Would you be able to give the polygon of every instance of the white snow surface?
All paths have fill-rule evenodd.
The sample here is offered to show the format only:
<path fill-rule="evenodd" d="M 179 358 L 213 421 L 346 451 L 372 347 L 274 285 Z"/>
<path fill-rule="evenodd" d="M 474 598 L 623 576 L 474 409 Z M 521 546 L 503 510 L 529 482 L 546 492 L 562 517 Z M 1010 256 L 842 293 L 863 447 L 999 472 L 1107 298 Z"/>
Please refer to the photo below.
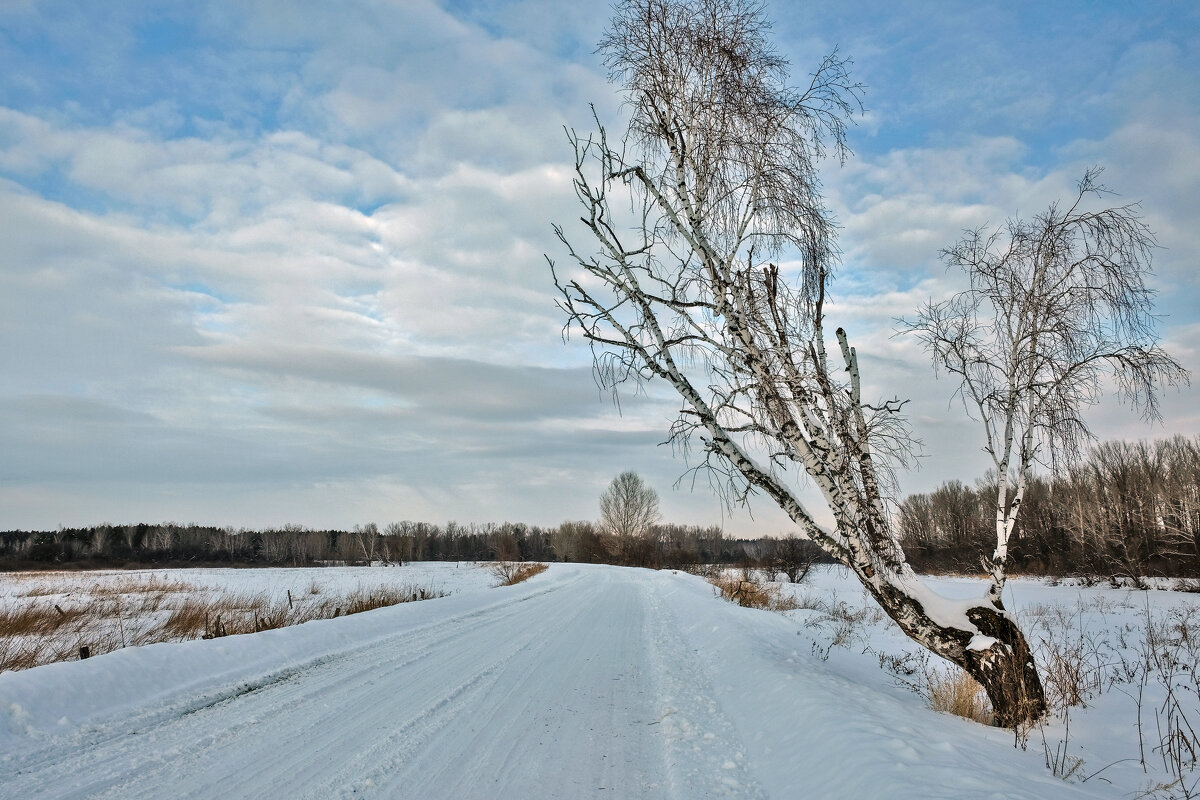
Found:
<path fill-rule="evenodd" d="M 872 656 L 847 648 L 822 659 L 802 611 L 781 614 L 741 608 L 715 597 L 711 586 L 692 575 L 593 565 L 558 565 L 521 585 L 491 589 L 485 570 L 457 571 L 452 565 L 422 565 L 404 580 L 453 590 L 451 596 L 255 634 L 128 648 L 98 657 L 0 674 L 0 798 L 627 798 L 1059 798 L 1128 796 L 1103 783 L 1066 783 L 1047 772 L 1041 748 L 1014 749 L 1012 733 L 926 710 L 920 697 L 890 681 Z M 845 580 L 825 572 L 809 591 L 847 590 Z"/>

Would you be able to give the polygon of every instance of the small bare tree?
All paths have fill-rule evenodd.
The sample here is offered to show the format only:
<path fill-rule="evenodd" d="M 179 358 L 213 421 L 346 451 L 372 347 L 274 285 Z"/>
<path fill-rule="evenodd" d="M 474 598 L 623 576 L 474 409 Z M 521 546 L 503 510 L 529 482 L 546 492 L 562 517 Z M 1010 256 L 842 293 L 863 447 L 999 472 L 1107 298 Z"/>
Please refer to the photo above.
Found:
<path fill-rule="evenodd" d="M 772 540 L 770 553 L 767 562 L 771 571 L 776 574 L 783 573 L 791 583 L 802 583 L 810 570 L 818 561 L 822 552 L 808 540 L 799 538 L 794 534 L 790 534 L 785 538 Z"/>
<path fill-rule="evenodd" d="M 658 494 L 636 472 L 626 471 L 615 477 L 600 497 L 601 527 L 617 541 L 622 558 L 627 560 L 637 540 L 648 536 L 653 526 L 660 518 Z"/>
<path fill-rule="evenodd" d="M 833 52 L 820 64 L 806 88 L 790 87 L 786 62 L 771 49 L 760 4 L 751 0 L 623 0 L 600 46 L 613 80 L 624 88 L 631 119 L 624 141 L 612 144 L 600 122 L 592 135 L 567 132 L 576 156 L 574 184 L 588 247 L 575 246 L 563 227 L 554 228 L 572 259 L 569 269 L 550 263 L 570 332 L 579 332 L 592 343 L 597 378 L 613 391 L 625 381 L 661 380 L 677 391 L 683 407 L 671 430 L 672 441 L 682 446 L 700 439 L 704 462 L 733 502 L 763 492 L 788 514 L 802 534 L 848 568 L 909 637 L 969 671 L 988 690 L 999 724 L 1017 725 L 1044 713 L 1044 695 L 1027 643 L 1013 618 L 987 599 L 953 603 L 938 597 L 916 576 L 903 555 L 887 505 L 889 466 L 908 455 L 899 401 L 872 403 L 863 399 L 857 353 L 839 328 L 833 358 L 828 355 L 824 304 L 835 257 L 834 226 L 821 198 L 816 164 L 828 153 L 844 158 L 846 120 L 858 106 L 860 89 L 848 76 L 848 62 Z M 799 498 L 796 472 L 807 475 L 823 495 L 835 521 L 832 528 L 819 524 Z"/>
<path fill-rule="evenodd" d="M 1083 176 L 1072 204 L 1065 210 L 1056 203 L 1030 221 L 1011 218 L 1003 230 L 974 229 L 942 254 L 949 268 L 965 271 L 970 287 L 946 302 L 929 302 L 904 329 L 917 335 L 932 354 L 933 363 L 959 380 L 958 392 L 969 414 L 982 423 L 985 448 L 996 470 L 995 550 L 985 564 L 991 578 L 990 597 L 998 609 L 1008 570 L 1009 542 L 1036 463 L 1075 462 L 1092 435 L 1081 412 L 1098 401 L 1107 377 L 1115 378 L 1121 397 L 1151 421 L 1159 418 L 1157 399 L 1162 387 L 1188 382 L 1188 373 L 1158 345 L 1152 311 L 1153 292 L 1146 285 L 1155 240 L 1133 204 L 1092 210 L 1087 203 L 1109 193 L 1098 181 L 1100 170 L 1092 167 Z"/>

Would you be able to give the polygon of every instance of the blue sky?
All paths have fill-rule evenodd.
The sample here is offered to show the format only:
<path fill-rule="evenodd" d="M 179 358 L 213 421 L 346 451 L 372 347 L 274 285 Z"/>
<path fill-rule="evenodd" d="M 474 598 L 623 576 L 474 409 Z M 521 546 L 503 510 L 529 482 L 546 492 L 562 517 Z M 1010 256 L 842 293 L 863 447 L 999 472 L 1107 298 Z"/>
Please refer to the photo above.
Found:
<path fill-rule="evenodd" d="M 706 486 L 671 488 L 687 465 L 661 446 L 674 403 L 658 388 L 623 400 L 621 414 L 595 389 L 584 344 L 564 342 L 543 253 L 558 253 L 549 223 L 574 217 L 563 125 L 584 127 L 593 102 L 604 119 L 618 119 L 620 102 L 593 52 L 608 6 L 546 2 L 74 2 L 0 0 L 0 528 L 168 520 L 234 525 L 348 525 L 401 519 L 554 522 L 597 516 L 596 496 L 617 472 L 636 468 L 661 492 L 666 517 L 681 522 L 722 522 L 734 533 L 780 532 L 787 523 L 765 505 L 727 516 Z M 854 158 L 822 169 L 827 196 L 839 219 L 844 260 L 831 312 L 853 335 L 873 389 L 912 397 L 915 433 L 927 443 L 922 470 L 901 477 L 904 491 L 926 490 L 949 477 L 971 482 L 985 469 L 976 433 L 913 343 L 892 338 L 893 319 L 955 288 L 936 257 L 964 228 L 1036 212 L 1068 193 L 1086 166 L 1097 162 L 1122 200 L 1138 200 L 1162 247 L 1155 259 L 1164 342 L 1193 373 L 1200 369 L 1197 260 L 1200 245 L 1200 4 L 1176 2 L 846 2 L 768 5 L 777 41 L 799 82 L 834 45 L 854 60 L 867 108 L 850 135 Z M 1111 403 L 1088 416 L 1101 438 L 1200 433 L 1196 388 L 1167 394 L 1163 426 L 1149 426 Z"/>

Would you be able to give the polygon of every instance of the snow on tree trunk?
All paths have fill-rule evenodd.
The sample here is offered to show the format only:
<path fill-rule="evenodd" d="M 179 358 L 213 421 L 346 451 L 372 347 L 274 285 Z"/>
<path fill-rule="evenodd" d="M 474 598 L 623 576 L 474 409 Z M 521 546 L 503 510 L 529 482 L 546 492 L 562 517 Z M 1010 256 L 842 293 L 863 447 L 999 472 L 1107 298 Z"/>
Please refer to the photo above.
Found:
<path fill-rule="evenodd" d="M 1031 650 L 1019 626 L 1005 610 L 992 607 L 986 599 L 970 601 L 949 601 L 935 595 L 911 572 L 901 586 L 885 581 L 864 580 L 864 584 L 880 605 L 908 636 L 916 642 L 960 667 L 977 680 L 987 693 L 994 712 L 994 724 L 1004 727 L 1022 726 L 1038 720 L 1047 710 L 1044 691 Z"/>

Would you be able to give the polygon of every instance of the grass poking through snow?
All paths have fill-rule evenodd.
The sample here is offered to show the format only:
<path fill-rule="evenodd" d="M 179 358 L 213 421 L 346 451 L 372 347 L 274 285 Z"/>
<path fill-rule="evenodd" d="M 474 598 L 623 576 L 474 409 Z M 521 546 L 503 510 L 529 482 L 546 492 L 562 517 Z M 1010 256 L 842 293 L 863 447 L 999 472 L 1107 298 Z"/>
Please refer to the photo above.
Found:
<path fill-rule="evenodd" d="M 0 672 L 27 668 L 79 657 L 84 646 L 92 656 L 129 646 L 256 632 L 373 610 L 387 606 L 445 596 L 443 591 L 417 586 L 358 587 L 347 593 L 328 593 L 314 580 L 305 591 L 272 600 L 267 592 L 233 592 L 152 576 L 116 576 L 97 574 L 90 578 L 78 574 L 64 579 L 43 575 L 28 588 L 0 600 Z"/>

